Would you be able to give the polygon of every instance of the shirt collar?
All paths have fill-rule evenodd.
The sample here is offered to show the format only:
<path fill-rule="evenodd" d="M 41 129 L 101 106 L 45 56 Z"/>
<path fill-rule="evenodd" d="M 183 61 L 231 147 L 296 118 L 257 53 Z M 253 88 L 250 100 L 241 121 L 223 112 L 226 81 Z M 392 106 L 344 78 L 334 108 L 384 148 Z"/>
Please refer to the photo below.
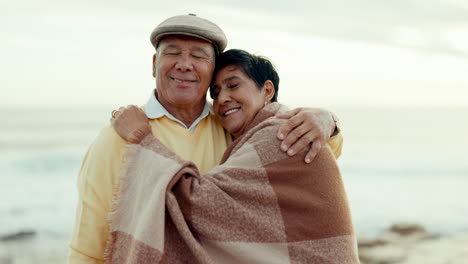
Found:
<path fill-rule="evenodd" d="M 213 114 L 213 108 L 210 102 L 206 102 L 202 112 L 200 116 L 193 122 L 191 126 L 187 128 L 185 124 L 170 113 L 164 107 L 157 99 L 155 95 L 155 90 L 153 90 L 146 104 L 146 114 L 149 119 L 156 119 L 165 116 L 174 121 L 175 121 L 188 130 L 193 133 L 195 129 L 199 122 L 210 114 Z"/>

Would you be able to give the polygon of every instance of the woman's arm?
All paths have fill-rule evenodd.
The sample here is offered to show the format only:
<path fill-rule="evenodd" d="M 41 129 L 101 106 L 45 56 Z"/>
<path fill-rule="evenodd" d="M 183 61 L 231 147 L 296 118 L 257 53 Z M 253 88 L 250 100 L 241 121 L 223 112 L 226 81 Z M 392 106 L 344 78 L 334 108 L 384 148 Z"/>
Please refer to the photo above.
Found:
<path fill-rule="evenodd" d="M 306 109 L 298 108 L 276 117 L 280 118 L 289 119 L 278 128 L 278 139 L 283 140 L 281 146 L 281 150 L 285 152 L 290 156 L 296 155 L 300 150 L 309 149 L 304 160 L 306 163 L 310 163 L 323 145 L 328 143 L 336 159 L 340 156 L 343 142 L 343 138 L 338 125 L 338 119 L 332 113 L 322 109 Z M 125 108 L 121 106 L 118 111 L 113 111 L 111 122 L 118 134 L 129 143 L 137 144 L 148 134 L 152 132 L 147 118 L 143 111 L 138 107 L 133 105 L 130 105 Z M 312 143 L 312 147 L 308 148 Z M 333 132 L 328 133 L 329 130 Z"/>

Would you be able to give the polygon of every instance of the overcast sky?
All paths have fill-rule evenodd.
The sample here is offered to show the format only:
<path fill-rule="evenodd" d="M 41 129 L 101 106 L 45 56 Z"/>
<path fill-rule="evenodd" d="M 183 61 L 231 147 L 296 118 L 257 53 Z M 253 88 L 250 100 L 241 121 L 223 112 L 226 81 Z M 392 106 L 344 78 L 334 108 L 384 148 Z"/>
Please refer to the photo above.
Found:
<path fill-rule="evenodd" d="M 144 104 L 154 86 L 154 80 L 151 75 L 151 61 L 154 50 L 149 41 L 149 36 L 154 27 L 169 16 L 193 13 L 216 22 L 225 32 L 229 40 L 228 48 L 240 48 L 269 57 L 277 67 L 281 78 L 279 100 L 290 105 L 326 106 L 335 105 L 409 105 L 468 106 L 468 0 L 367 0 L 287 1 L 255 0 L 156 1 L 90 0 L 70 1 L 62 0 L 26 1 L 18 0 L 12 1 L 0 0 L 0 85 L 1 89 L 0 106 L 60 107 L 65 106 L 113 107 L 117 105 Z"/>

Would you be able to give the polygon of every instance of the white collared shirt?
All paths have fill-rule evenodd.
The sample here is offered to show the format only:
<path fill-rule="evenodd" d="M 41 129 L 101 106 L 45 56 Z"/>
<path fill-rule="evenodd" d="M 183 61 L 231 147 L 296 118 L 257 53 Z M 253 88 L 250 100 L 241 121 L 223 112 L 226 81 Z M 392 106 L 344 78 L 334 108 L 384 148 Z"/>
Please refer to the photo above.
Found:
<path fill-rule="evenodd" d="M 155 90 L 153 90 L 149 99 L 146 104 L 146 114 L 149 119 L 155 119 L 160 117 L 165 116 L 174 121 L 175 121 L 188 130 L 193 133 L 195 129 L 199 122 L 209 114 L 213 114 L 213 109 L 211 103 L 206 102 L 202 112 L 200 116 L 192 123 L 190 127 L 187 128 L 185 124 L 170 113 L 164 107 L 157 99 L 155 95 Z"/>

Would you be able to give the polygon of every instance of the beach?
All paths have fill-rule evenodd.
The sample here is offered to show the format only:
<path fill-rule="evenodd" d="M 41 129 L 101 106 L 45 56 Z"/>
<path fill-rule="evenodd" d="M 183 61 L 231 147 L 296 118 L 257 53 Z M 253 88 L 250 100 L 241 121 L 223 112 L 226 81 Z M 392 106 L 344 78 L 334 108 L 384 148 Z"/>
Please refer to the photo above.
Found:
<path fill-rule="evenodd" d="M 393 263 L 400 264 L 464 264 L 468 263 L 468 232 L 462 232 L 448 236 L 427 232 L 424 227 L 416 224 L 402 223 L 392 225 L 378 236 L 371 239 L 362 238 L 358 239 L 359 251 L 360 260 L 362 264 L 389 264 Z"/>

